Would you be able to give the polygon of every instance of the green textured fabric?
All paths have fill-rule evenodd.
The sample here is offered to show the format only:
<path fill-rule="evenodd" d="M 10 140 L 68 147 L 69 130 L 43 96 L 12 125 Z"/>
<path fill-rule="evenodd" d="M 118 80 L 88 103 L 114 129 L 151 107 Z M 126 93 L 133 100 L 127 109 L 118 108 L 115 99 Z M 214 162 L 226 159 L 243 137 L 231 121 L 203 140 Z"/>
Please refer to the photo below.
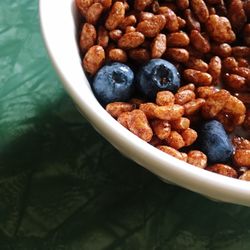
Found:
<path fill-rule="evenodd" d="M 40 34 L 38 16 L 38 0 L 0 0 L 0 7 L 0 250 L 162 250 L 203 250 L 207 249 L 218 250 L 250 250 L 250 209 L 245 207 L 213 202 L 199 195 L 180 188 L 163 183 L 158 178 L 124 157 L 98 134 L 79 114 L 60 84 L 47 56 Z"/>

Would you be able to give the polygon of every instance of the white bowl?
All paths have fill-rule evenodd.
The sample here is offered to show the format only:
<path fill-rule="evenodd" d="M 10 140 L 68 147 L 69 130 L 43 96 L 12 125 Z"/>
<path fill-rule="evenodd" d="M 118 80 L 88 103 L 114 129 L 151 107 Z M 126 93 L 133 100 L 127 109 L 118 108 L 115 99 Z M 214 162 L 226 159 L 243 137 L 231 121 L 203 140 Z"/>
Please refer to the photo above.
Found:
<path fill-rule="evenodd" d="M 74 0 L 40 0 L 40 20 L 44 38 L 49 54 L 66 90 L 76 104 L 79 108 L 80 112 L 84 115 L 97 131 L 122 153 L 164 180 L 209 197 L 221 201 L 250 206 L 250 182 L 243 181 L 227 177 L 197 168 L 164 153 L 143 141 L 131 133 L 121 125 L 107 113 L 97 101 L 91 90 L 90 86 L 86 78 L 82 69 L 76 36 L 78 16 L 74 4 Z"/>

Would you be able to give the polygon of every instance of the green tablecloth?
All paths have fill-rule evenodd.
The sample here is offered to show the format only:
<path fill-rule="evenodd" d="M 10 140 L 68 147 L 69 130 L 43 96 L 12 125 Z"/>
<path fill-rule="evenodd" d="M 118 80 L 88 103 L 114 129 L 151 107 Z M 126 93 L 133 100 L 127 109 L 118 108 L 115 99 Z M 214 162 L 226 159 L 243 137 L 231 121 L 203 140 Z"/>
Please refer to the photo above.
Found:
<path fill-rule="evenodd" d="M 124 157 L 100 136 L 79 114 L 61 86 L 44 48 L 39 29 L 38 12 L 38 2 L 30 0 L 0 0 L 0 7 L 0 250 L 34 250 L 38 249 L 55 250 L 99 250 L 103 249 L 118 250 L 173 250 L 203 250 L 207 249 L 218 250 L 250 249 L 250 209 L 245 207 L 213 202 L 199 195 L 177 187 L 164 184 L 158 178 Z"/>

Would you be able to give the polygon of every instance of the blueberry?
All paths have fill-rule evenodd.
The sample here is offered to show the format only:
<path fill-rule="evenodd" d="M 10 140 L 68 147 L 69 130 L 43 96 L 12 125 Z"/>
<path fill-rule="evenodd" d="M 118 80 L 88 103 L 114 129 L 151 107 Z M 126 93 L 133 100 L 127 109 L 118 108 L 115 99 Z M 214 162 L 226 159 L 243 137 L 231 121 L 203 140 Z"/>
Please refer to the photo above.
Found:
<path fill-rule="evenodd" d="M 134 74 L 132 70 L 126 65 L 121 63 L 115 62 L 116 63 L 109 64 L 102 67 L 97 73 L 94 79 L 92 86 L 93 91 L 96 97 L 101 104 L 105 105 L 111 102 L 120 101 L 127 101 L 132 96 L 134 88 L 133 79 L 134 81 Z"/>
<path fill-rule="evenodd" d="M 222 163 L 227 162 L 230 158 L 233 152 L 233 147 L 231 142 L 229 138 L 224 129 L 223 125 L 219 122 L 215 120 L 211 120 L 203 124 L 200 128 L 199 134 L 198 141 L 200 148 L 200 150 L 204 152 L 207 155 L 209 162 L 214 163 Z"/>
<path fill-rule="evenodd" d="M 162 59 L 152 59 L 140 69 L 137 78 L 137 87 L 140 93 L 147 98 L 152 100 L 155 99 L 156 95 L 158 91 L 167 90 L 174 92 L 180 87 L 180 77 L 179 73 L 174 65 L 167 61 Z"/>

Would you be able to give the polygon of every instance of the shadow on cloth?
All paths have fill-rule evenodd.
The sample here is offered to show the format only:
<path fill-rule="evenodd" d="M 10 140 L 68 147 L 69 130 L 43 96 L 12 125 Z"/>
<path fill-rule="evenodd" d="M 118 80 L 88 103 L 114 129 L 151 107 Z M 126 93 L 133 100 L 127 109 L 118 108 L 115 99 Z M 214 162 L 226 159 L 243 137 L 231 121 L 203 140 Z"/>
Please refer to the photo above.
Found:
<path fill-rule="evenodd" d="M 63 96 L 53 107 L 45 107 L 36 120 L 32 121 L 32 128 L 4 147 L 0 156 L 0 232 L 0 249 L 28 250 L 45 249 L 50 250 L 111 249 L 148 250 L 175 249 L 233 249 L 228 247 L 234 243 L 238 248 L 242 239 L 249 242 L 250 234 L 247 226 L 250 219 L 250 210 L 244 207 L 213 202 L 196 194 L 177 187 L 165 184 L 152 174 L 123 156 L 99 135 L 95 131 L 78 113 L 68 97 Z"/>

